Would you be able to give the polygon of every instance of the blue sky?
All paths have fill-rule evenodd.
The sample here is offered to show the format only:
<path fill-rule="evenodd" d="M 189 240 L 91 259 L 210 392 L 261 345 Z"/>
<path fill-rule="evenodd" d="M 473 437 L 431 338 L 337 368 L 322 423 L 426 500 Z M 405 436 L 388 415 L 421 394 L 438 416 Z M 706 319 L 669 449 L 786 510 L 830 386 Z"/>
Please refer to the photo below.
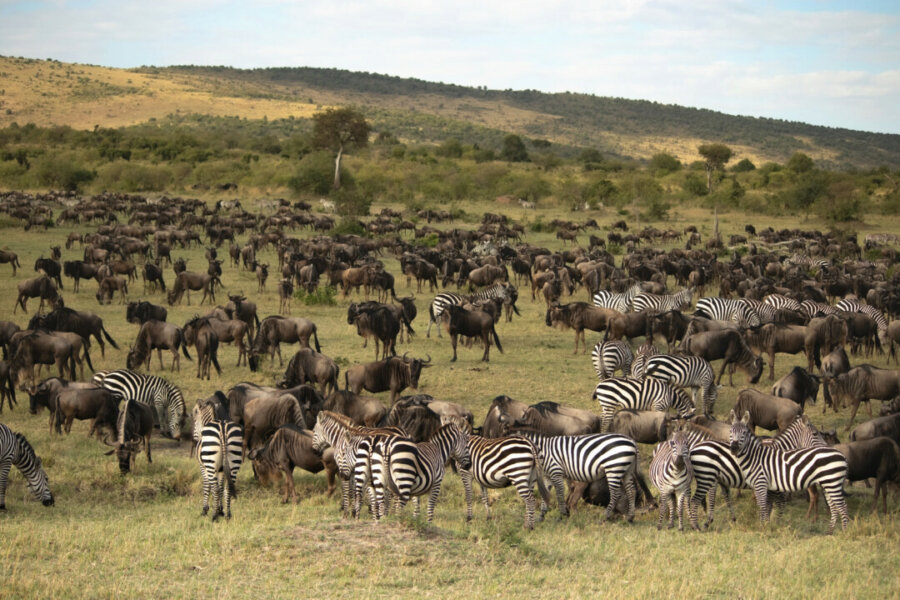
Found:
<path fill-rule="evenodd" d="M 500 89 L 535 89 L 548 92 L 571 91 L 707 108 L 733 114 L 768 117 L 877 132 L 900 133 L 900 2 L 807 0 L 791 1 L 698 0 L 691 2 L 640 0 L 604 1 L 388 0 L 321 2 L 274 0 L 235 2 L 228 0 L 159 0 L 139 2 L 100 0 L 0 0 L 0 54 L 123 67 L 182 64 L 227 65 L 244 68 L 282 66 L 332 67 Z"/>

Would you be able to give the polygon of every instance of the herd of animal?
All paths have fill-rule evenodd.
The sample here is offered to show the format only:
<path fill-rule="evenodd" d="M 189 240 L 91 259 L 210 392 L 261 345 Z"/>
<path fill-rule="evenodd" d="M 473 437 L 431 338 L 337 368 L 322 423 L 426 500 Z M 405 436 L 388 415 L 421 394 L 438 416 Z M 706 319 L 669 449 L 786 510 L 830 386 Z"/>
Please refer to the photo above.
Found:
<path fill-rule="evenodd" d="M 190 414 L 191 437 L 202 475 L 203 513 L 230 518 L 236 473 L 248 455 L 260 483 L 283 482 L 282 501 L 296 500 L 293 469 L 327 473 L 330 495 L 340 480 L 342 510 L 359 518 L 364 499 L 374 519 L 426 495 L 428 520 L 432 519 L 447 465 L 452 463 L 464 485 L 468 519 L 472 519 L 473 481 L 479 483 L 485 508 L 490 511 L 487 489 L 515 486 L 524 504 L 527 529 L 550 510 L 552 487 L 560 514 L 567 515 L 582 498 L 633 520 L 636 503 L 650 504 L 653 497 L 640 464 L 639 444 L 654 445 L 647 473 L 659 493 L 659 524 L 699 527 L 697 511 L 703 503 L 712 524 L 717 490 L 722 492 L 734 519 L 730 489 L 752 488 L 762 522 L 794 492 L 809 491 L 811 516 L 820 491 L 830 511 L 829 531 L 848 522 L 844 483 L 872 478 L 886 513 L 886 486 L 900 476 L 900 371 L 850 363 L 850 357 L 897 356 L 900 275 L 892 272 L 897 238 L 870 236 L 861 247 L 856 238 L 816 232 L 747 229 L 747 236 L 732 236 L 730 254 L 718 236 L 703 243 L 697 229 L 629 232 L 626 222 L 614 223 L 605 239 L 591 234 L 588 248 L 576 246 L 578 232 L 599 228 L 595 222 L 555 221 L 559 240 L 573 243 L 560 252 L 522 242 L 525 228 L 504 216 L 486 212 L 478 229 L 417 227 L 389 208 L 361 227 L 375 236 L 317 235 L 334 227 L 333 219 L 312 215 L 308 205 L 279 202 L 268 216 L 192 200 L 108 194 L 87 199 L 64 198 L 56 222 L 95 226 L 94 233 L 70 233 L 64 246 L 82 245 L 83 260 L 62 261 L 60 245 L 34 263 L 38 277 L 19 282 L 13 313 L 35 297 L 42 302 L 24 330 L 11 321 L 0 322 L 0 410 L 16 405 L 16 389 L 28 391 L 30 412 L 48 408 L 50 432 L 70 432 L 74 420 L 91 419 L 90 435 L 102 436 L 125 476 L 142 449 L 150 463 L 152 432 L 179 441 L 190 417 L 180 388 L 151 371 L 153 349 L 164 371 L 163 350 L 170 352 L 172 372 L 194 347 L 198 379 L 211 380 L 211 366 L 222 379 L 218 353 L 222 344 L 235 344 L 238 366 L 260 371 L 266 354 L 284 368 L 280 344 L 299 344 L 276 388 L 241 382 L 197 402 Z M 586 329 L 604 336 L 592 348 L 595 412 L 545 401 L 530 405 L 497 395 L 480 426 L 468 408 L 424 394 L 402 396 L 434 361 L 397 354 L 398 339 L 410 338 L 418 312 L 413 297 L 397 298 L 392 275 L 379 257 L 393 253 L 409 286 L 429 285 L 428 325 L 447 330 L 456 362 L 458 343 L 480 342 L 486 362 L 492 345 L 504 352 L 496 326 L 519 315 L 517 286 L 526 285 L 545 302 L 545 326 L 574 330 L 576 352 L 587 353 Z M 373 337 L 376 360 L 344 369 L 322 351 L 316 322 L 289 314 L 296 289 L 307 295 L 329 286 L 368 297 L 349 304 L 346 318 L 366 344 Z M 121 300 L 127 321 L 139 327 L 122 369 L 94 371 L 90 344 L 120 348 L 97 315 L 65 305 L 63 277 L 97 281 L 99 304 Z M 256 304 L 242 294 L 229 294 L 227 304 L 213 307 L 223 271 L 218 249 L 228 241 L 229 267 L 253 273 L 262 294 L 271 268 L 256 257 L 270 248 L 278 254 L 280 314 L 259 318 Z M 23 473 L 33 494 L 47 506 L 54 502 L 41 462 L 25 437 L 0 424 L 0 509 L 5 509 L 6 478 L 13 463 Z M 771 394 L 748 388 L 739 393 L 727 421 L 714 418 L 722 376 L 740 368 L 754 385 L 763 376 L 766 359 L 774 382 L 776 354 L 806 354 L 807 367 L 794 367 L 772 386 Z M 823 411 L 850 402 L 849 432 L 861 403 L 882 399 L 882 415 L 855 428 L 845 444 L 813 425 L 804 409 L 824 390 Z M 163 294 L 171 307 L 190 300 L 190 291 L 200 291 L 212 310 L 179 326 L 168 321 L 168 308 L 145 300 L 128 302 L 128 285 L 137 279 L 136 259 L 143 260 L 144 295 Z M 26 204 L 46 217 L 62 199 L 0 193 L 0 209 L 14 216 Z M 207 234 L 207 272 L 189 272 L 183 259 L 171 261 L 171 248 L 201 242 L 199 230 Z M 0 261 L 21 269 L 16 252 L 3 250 Z M 37 380 L 42 365 L 55 365 L 58 376 Z M 607 243 L 625 247 L 620 265 L 606 248 Z M 656 245 L 685 239 L 685 247 L 663 251 Z M 306 226 L 314 235 L 296 238 L 288 233 Z M 164 270 L 174 268 L 174 284 L 167 290 Z M 774 438 L 757 438 L 757 427 L 775 432 Z M 414 243 L 428 235 L 438 239 L 437 245 Z M 388 393 L 388 404 L 365 394 Z M 84 362 L 94 374 L 85 382 Z M 573 299 L 582 287 L 587 301 Z M 705 295 L 716 284 L 718 296 Z"/>

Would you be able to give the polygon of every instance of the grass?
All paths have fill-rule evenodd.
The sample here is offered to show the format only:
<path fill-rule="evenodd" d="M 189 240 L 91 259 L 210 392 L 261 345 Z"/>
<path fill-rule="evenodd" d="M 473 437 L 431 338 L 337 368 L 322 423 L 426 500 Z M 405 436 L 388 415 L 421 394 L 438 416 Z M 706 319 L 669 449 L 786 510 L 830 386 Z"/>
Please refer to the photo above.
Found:
<path fill-rule="evenodd" d="M 710 532 L 656 531 L 656 513 L 639 513 L 634 524 L 599 522 L 603 509 L 582 505 L 569 520 L 559 521 L 555 510 L 532 533 L 522 530 L 524 508 L 512 489 L 494 492 L 493 519 L 487 522 L 482 505 L 475 505 L 475 520 L 467 526 L 461 483 L 456 475 L 448 474 L 432 526 L 412 518 L 410 510 L 376 525 L 367 519 L 348 521 L 338 516 L 338 499 L 325 497 L 325 476 L 295 472 L 300 503 L 281 505 L 278 491 L 257 485 L 247 464 L 240 471 L 233 520 L 214 524 L 200 516 L 200 472 L 187 447 L 154 436 L 152 465 L 141 454 L 133 475 L 120 477 L 115 458 L 103 455 L 106 447 L 86 437 L 88 422 L 76 422 L 71 436 L 49 435 L 46 413 L 34 417 L 26 411 L 27 398 L 20 397 L 17 409 L 3 412 L 0 420 L 27 436 L 45 463 L 57 505 L 46 509 L 30 497 L 20 474 L 13 468 L 5 513 L 0 515 L 0 598 L 196 597 L 202 594 L 220 598 L 367 597 L 575 596 L 644 597 L 658 596 L 763 597 L 886 597 L 896 595 L 898 579 L 892 568 L 900 535 L 896 498 L 892 497 L 887 517 L 870 513 L 871 490 L 857 484 L 849 489 L 850 527 L 831 538 L 825 536 L 826 522 L 808 523 L 805 519 L 806 501 L 798 497 L 766 527 L 760 526 L 752 497 L 746 492 L 737 500 L 738 522 L 729 524 L 723 505 Z M 588 355 L 572 355 L 573 332 L 549 329 L 543 324 L 544 308 L 522 288 L 519 303 L 522 316 L 497 328 L 506 353 L 492 352 L 490 364 L 480 363 L 480 349 L 460 349 L 459 362 L 451 364 L 449 339 L 425 336 L 429 293 L 417 294 L 416 337 L 398 351 L 433 357 L 435 366 L 424 372 L 420 392 L 464 404 L 481 420 L 494 395 L 507 394 L 526 403 L 550 400 L 589 409 L 595 380 Z M 344 365 L 373 360 L 374 349 L 365 349 L 344 316 L 350 300 L 337 293 L 337 306 L 293 302 L 293 313 L 315 320 L 324 352 Z M 77 227 L 27 233 L 18 228 L 5 228 L 3 244 L 18 253 L 24 270 L 14 279 L 8 265 L 0 265 L 1 315 L 25 327 L 27 316 L 10 314 L 16 281 L 29 276 L 33 261 Z M 219 354 L 225 372 L 208 383 L 195 379 L 195 364 L 183 360 L 181 373 L 162 373 L 182 388 L 188 403 L 244 380 L 271 385 L 284 372 L 277 363 L 254 375 L 245 367 L 235 368 L 237 350 L 228 345 Z M 88 283 L 75 295 L 65 279 L 67 305 L 99 314 L 122 349 L 108 349 L 104 360 L 93 346 L 94 363 L 97 369 L 121 367 L 138 327 L 125 323 L 123 305 L 98 306 Z M 222 279 L 228 292 L 242 291 L 259 305 L 261 316 L 278 312 L 278 297 L 272 277 L 265 293 L 257 294 L 254 274 L 226 266 Z M 713 228 L 707 211 L 680 211 L 670 226 L 698 225 L 706 238 Z M 724 418 L 746 380 L 738 372 L 734 387 L 722 388 L 715 412 Z M 844 427 L 849 413 L 821 415 L 821 404 L 808 410 L 820 427 Z M 721 213 L 722 234 L 741 232 L 748 219 L 739 213 Z M 181 324 L 209 307 L 170 307 L 169 321 Z M 192 270 L 205 266 L 202 247 L 172 253 L 186 257 Z M 528 242 L 559 249 L 552 233 L 528 233 Z M 165 302 L 161 293 L 144 295 L 139 281 L 131 286 L 129 298 Z M 777 355 L 777 376 L 804 359 Z M 897 217 L 879 223 L 879 231 L 898 231 Z M 460 202 L 468 214 L 481 214 L 488 206 Z M 590 214 L 606 226 L 618 217 L 609 212 Z M 273 250 L 263 250 L 258 260 L 278 264 Z M 398 261 L 385 255 L 386 268 L 398 275 Z M 397 294 L 406 296 L 405 278 L 397 276 Z M 651 448 L 643 447 L 642 470 L 647 470 Z M 64 261 L 80 257 L 80 250 L 63 251 Z M 512 209 L 510 216 L 520 219 L 535 212 Z M 800 223 L 785 218 L 772 225 L 791 227 Z M 544 220 L 571 215 L 545 212 Z M 294 349 L 284 347 L 285 361 Z M 154 357 L 151 372 L 160 373 Z M 884 356 L 872 360 L 885 367 Z M 860 223 L 861 232 L 875 227 Z"/>

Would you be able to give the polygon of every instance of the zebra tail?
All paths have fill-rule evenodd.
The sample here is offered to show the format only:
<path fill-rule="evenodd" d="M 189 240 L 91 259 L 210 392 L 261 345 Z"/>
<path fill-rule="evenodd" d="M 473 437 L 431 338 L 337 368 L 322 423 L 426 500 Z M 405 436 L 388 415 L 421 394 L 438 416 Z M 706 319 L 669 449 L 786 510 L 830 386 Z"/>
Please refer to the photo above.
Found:
<path fill-rule="evenodd" d="M 105 328 L 101 324 L 101 330 L 103 334 L 106 339 L 115 349 L 119 349 L 119 347 L 115 341 L 110 335 Z"/>
<path fill-rule="evenodd" d="M 493 325 L 491 330 L 495 344 L 499 352 L 503 353 L 502 345 L 494 327 Z"/>

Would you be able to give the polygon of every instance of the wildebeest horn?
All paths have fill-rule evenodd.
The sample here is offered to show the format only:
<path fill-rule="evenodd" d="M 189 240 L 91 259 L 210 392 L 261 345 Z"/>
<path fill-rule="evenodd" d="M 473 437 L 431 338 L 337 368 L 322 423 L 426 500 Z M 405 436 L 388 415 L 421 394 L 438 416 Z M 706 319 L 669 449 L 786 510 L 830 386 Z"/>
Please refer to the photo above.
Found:
<path fill-rule="evenodd" d="M 108 436 L 104 436 L 103 441 L 104 444 L 108 446 L 114 447 L 114 448 L 118 446 L 118 444 L 116 443 L 110 443 L 109 440 L 109 436 L 107 435 Z"/>
<path fill-rule="evenodd" d="M 406 351 L 402 357 L 402 360 L 405 361 L 407 360 L 408 351 L 407 353 Z"/>
<path fill-rule="evenodd" d="M 427 358 L 427 360 L 423 361 L 422 362 L 427 365 L 429 363 L 431 363 L 432 359 L 430 356 L 430 354 L 426 354 Z"/>

